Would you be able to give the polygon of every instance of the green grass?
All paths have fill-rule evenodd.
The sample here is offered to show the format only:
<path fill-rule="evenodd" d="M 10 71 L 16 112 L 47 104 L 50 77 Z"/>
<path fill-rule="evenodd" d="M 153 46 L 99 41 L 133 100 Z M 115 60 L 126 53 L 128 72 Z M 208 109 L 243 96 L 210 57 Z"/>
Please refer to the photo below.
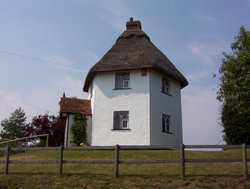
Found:
<path fill-rule="evenodd" d="M 13 164 L 9 165 L 9 175 L 4 175 L 5 165 L 0 163 L 0 188 L 250 188 L 250 180 L 242 178 L 242 163 L 186 163 L 186 176 L 185 180 L 180 178 L 180 165 L 177 163 L 159 164 L 124 165 L 120 165 L 119 173 L 120 177 L 116 179 L 114 177 L 114 165 L 98 165 L 66 164 L 63 165 L 63 175 L 59 176 L 59 164 L 51 164 L 19 165 Z M 165 151 L 167 150 L 141 151 L 120 151 L 120 160 L 167 160 L 179 159 L 179 151 Z M 64 151 L 64 160 L 114 160 L 114 151 L 75 151 Z M 226 150 L 218 152 L 194 151 L 186 151 L 185 156 L 189 159 L 211 159 L 228 158 L 226 159 L 242 158 L 242 154 L 241 150 Z M 24 152 L 16 154 L 11 154 L 10 160 L 59 160 L 59 151 L 48 151 L 44 150 L 42 151 Z M 248 150 L 248 157 L 250 157 L 250 150 Z M 3 155 L 0 160 L 4 160 Z M 250 171 L 250 164 L 248 168 Z"/>
<path fill-rule="evenodd" d="M 0 184 L 1 188 L 15 188 L 22 189 L 31 188 L 46 189 L 52 188 L 54 189 L 81 188 L 93 189 L 98 188 L 120 188 L 124 189 L 135 188 L 150 188 L 154 189 L 161 188 L 167 188 L 171 189 L 180 188 L 196 189 L 198 188 L 215 189 L 224 188 L 226 189 L 249 188 L 250 184 L 249 180 L 244 179 L 240 177 L 214 177 L 202 176 L 190 177 L 183 179 L 177 177 L 165 176 L 124 176 L 116 179 L 112 177 L 104 175 L 64 175 L 60 176 L 56 175 L 45 175 L 42 174 L 38 175 L 7 175 L 9 176 L 0 175 Z"/>

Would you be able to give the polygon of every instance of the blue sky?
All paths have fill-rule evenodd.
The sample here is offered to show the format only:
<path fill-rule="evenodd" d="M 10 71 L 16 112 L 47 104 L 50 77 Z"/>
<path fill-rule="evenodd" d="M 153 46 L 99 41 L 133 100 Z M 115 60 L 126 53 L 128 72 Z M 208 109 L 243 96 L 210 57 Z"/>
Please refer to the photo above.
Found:
<path fill-rule="evenodd" d="M 212 73 L 218 73 L 223 51 L 230 53 L 230 46 L 238 32 L 240 27 L 244 25 L 248 30 L 250 26 L 250 0 L 244 0 L 153 0 L 122 0 L 76 0 L 72 1 L 62 0 L 45 0 L 41 1 L 27 0 L 0 0 L 0 7 L 0 120 L 9 117 L 11 112 L 22 106 L 29 120 L 34 116 L 48 112 L 56 115 L 59 110 L 58 102 L 65 90 L 66 96 L 85 98 L 86 94 L 82 92 L 83 83 L 87 72 L 112 46 L 118 37 L 125 29 L 125 24 L 131 16 L 136 20 L 140 20 L 142 24 L 142 29 L 150 36 L 151 40 L 176 66 L 188 79 L 190 85 L 182 90 L 183 131 L 185 144 L 217 144 L 222 138 L 220 123 L 220 105 L 216 100 L 216 92 L 218 84 L 218 79 L 212 79 Z"/>

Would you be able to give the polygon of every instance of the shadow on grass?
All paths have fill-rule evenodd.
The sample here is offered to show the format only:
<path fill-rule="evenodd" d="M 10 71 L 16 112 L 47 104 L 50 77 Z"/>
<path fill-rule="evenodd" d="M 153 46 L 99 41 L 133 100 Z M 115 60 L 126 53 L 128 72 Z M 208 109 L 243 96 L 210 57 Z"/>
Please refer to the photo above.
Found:
<path fill-rule="evenodd" d="M 12 172 L 7 175 L 44 175 L 71 176 L 80 176 L 99 177 L 111 177 L 115 178 L 115 176 L 114 175 L 106 174 L 102 174 L 98 173 L 94 174 L 82 173 L 67 173 L 67 172 L 60 175 L 59 173 L 54 173 L 36 172 L 29 173 L 27 172 Z M 157 178 L 161 177 L 174 178 L 182 178 L 180 175 L 176 174 L 164 174 L 152 175 L 134 174 L 120 174 L 118 178 L 128 177 L 132 177 L 137 178 L 135 177 L 146 178 Z M 231 178 L 243 178 L 243 175 L 235 174 L 229 174 L 231 175 L 225 174 L 199 174 L 193 175 L 187 174 L 183 179 L 187 178 L 204 177 L 215 177 L 220 178 L 218 177 Z M 0 173 L 0 175 L 5 175 L 4 173 Z M 249 176 L 248 174 L 248 180 L 249 178 L 250 174 Z"/>

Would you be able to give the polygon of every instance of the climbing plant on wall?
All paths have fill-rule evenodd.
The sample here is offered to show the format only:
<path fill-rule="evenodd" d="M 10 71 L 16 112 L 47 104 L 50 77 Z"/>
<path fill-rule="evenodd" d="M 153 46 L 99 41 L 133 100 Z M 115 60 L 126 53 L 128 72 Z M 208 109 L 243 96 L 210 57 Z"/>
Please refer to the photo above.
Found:
<path fill-rule="evenodd" d="M 79 146 L 85 144 L 86 146 L 87 142 L 87 134 L 86 130 L 87 124 L 87 119 L 85 115 L 80 114 L 76 114 L 74 117 L 74 121 L 71 128 L 71 132 L 73 136 L 72 137 L 72 143 L 73 143 L 77 146 Z"/>

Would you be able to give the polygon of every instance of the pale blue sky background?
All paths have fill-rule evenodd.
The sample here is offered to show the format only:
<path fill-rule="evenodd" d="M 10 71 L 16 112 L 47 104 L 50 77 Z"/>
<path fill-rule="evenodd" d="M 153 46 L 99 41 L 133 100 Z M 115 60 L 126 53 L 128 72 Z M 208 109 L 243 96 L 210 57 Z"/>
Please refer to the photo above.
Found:
<path fill-rule="evenodd" d="M 65 90 L 67 96 L 86 97 L 82 90 L 84 79 L 89 68 L 99 60 L 112 46 L 118 37 L 125 29 L 125 24 L 131 16 L 141 21 L 143 31 L 149 35 L 153 43 L 166 54 L 166 55 L 187 78 L 190 85 L 182 90 L 183 123 L 184 139 L 184 144 L 217 144 L 222 138 L 220 123 L 220 105 L 216 100 L 216 92 L 219 80 L 211 78 L 213 73 L 218 73 L 223 51 L 230 52 L 230 45 L 239 31 L 239 27 L 243 25 L 248 29 L 250 28 L 250 0 L 244 0 L 129 0 L 125 1 L 113 0 L 24 0 L 0 0 L 0 116 L 0 120 L 9 117 L 11 112 L 20 106 L 25 110 L 29 120 L 34 116 L 48 112 L 56 115 L 59 109 L 58 103 Z M 12 55 L 6 52 L 52 61 L 60 65 Z"/>

